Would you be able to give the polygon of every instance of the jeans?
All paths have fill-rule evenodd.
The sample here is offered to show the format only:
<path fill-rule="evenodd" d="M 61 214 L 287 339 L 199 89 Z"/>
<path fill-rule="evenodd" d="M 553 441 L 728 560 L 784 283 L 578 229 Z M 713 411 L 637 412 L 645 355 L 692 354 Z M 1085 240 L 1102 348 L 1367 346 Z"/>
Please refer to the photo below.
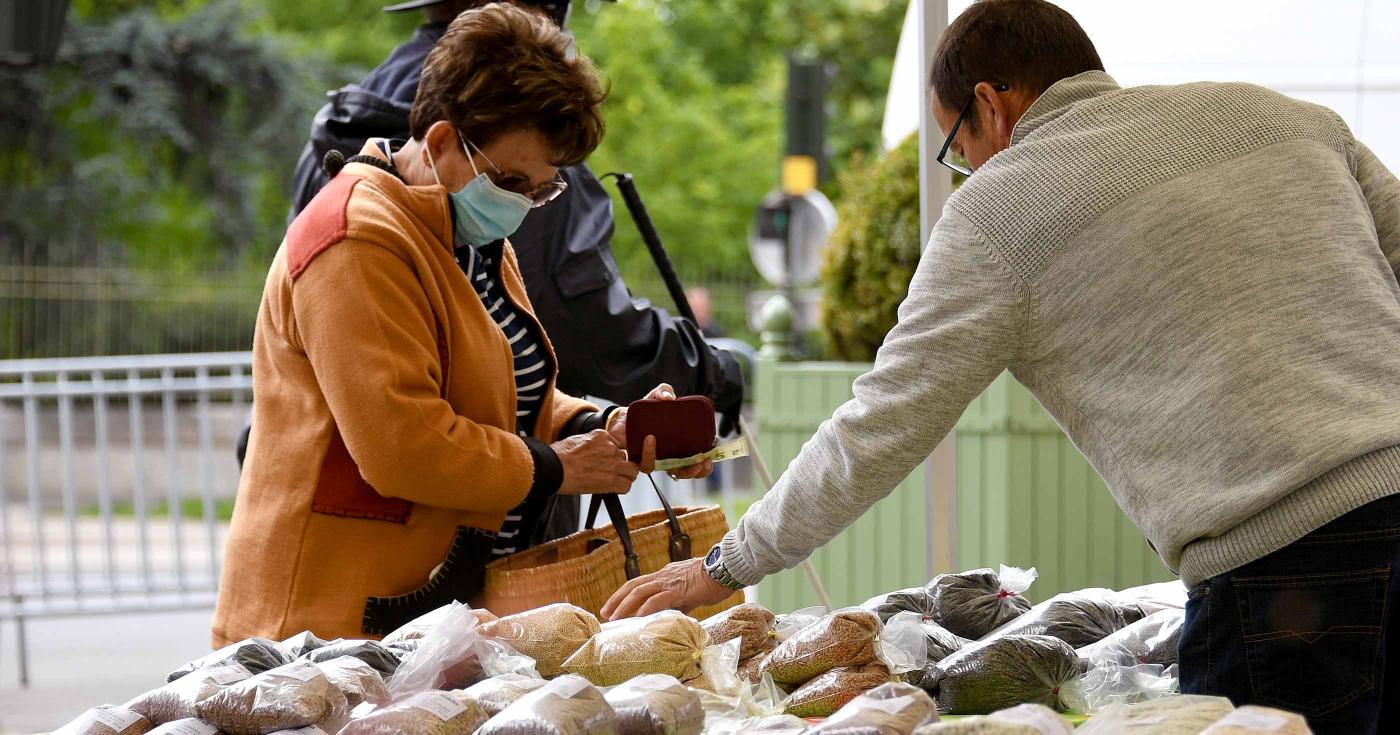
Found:
<path fill-rule="evenodd" d="M 1400 733 L 1400 566 L 1400 495 L 1392 495 L 1354 510 L 1277 552 L 1205 581 L 1190 590 L 1180 648 L 1181 692 L 1225 696 L 1237 705 L 1258 704 L 1302 713 L 1317 734 Z"/>

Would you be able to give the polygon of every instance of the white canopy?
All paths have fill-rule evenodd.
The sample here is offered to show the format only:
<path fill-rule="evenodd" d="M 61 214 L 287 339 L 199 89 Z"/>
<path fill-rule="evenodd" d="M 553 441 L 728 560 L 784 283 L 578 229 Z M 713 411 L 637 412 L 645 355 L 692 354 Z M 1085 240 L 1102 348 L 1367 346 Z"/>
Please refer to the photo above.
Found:
<path fill-rule="evenodd" d="M 1172 2 L 1123 2 L 1119 0 L 1064 0 L 1058 4 L 1076 17 L 1094 42 L 1109 73 L 1123 86 L 1182 83 L 1193 81 L 1247 81 L 1332 108 L 1344 118 L 1358 138 L 1365 142 L 1392 170 L 1400 170 L 1400 3 L 1377 0 L 1331 0 L 1325 4 L 1309 0 L 1176 0 Z M 884 144 L 887 149 L 918 129 L 918 108 L 926 98 L 920 87 L 915 2 L 911 2 L 897 53 L 883 127 Z M 967 0 L 948 0 L 948 17 L 953 19 L 972 3 Z"/>

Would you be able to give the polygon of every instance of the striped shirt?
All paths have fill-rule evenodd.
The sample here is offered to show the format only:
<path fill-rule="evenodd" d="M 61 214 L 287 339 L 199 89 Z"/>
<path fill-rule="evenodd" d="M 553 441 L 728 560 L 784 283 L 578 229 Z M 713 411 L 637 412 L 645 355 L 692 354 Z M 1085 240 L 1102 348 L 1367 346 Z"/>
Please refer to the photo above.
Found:
<path fill-rule="evenodd" d="M 456 249 L 458 263 L 470 280 L 482 303 L 510 344 L 514 360 L 514 375 L 517 395 L 516 408 L 516 430 L 521 437 L 532 435 L 552 370 L 539 340 L 531 329 L 532 321 L 514 305 L 499 282 L 500 245 L 494 243 L 482 248 L 460 247 Z M 543 508 L 532 508 L 529 499 L 509 512 L 497 540 L 492 554 L 502 556 L 527 547 L 534 528 L 542 520 Z"/>

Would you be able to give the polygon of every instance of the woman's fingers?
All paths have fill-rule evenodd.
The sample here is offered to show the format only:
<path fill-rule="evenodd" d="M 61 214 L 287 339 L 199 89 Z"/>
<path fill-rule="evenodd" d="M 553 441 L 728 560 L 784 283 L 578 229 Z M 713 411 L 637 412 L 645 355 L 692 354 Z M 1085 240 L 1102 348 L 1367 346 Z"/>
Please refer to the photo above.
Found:
<path fill-rule="evenodd" d="M 647 398 L 652 399 L 667 400 L 671 400 L 675 399 L 675 392 L 671 385 L 667 383 L 660 383 L 658 386 L 648 393 Z"/>
<path fill-rule="evenodd" d="M 642 472 L 650 473 L 655 470 L 656 454 L 656 437 L 648 435 L 644 441 L 643 446 L 643 456 L 639 468 Z"/>

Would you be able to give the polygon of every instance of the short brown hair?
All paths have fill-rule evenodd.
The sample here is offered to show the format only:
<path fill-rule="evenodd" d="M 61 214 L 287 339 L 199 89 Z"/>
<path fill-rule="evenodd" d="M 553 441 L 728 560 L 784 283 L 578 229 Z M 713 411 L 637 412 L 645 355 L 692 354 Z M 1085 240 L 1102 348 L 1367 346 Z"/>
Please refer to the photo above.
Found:
<path fill-rule="evenodd" d="M 935 50 L 930 75 L 930 94 L 948 109 L 955 109 L 970 99 L 979 82 L 1003 83 L 1038 96 L 1059 80 L 1092 70 L 1102 71 L 1104 67 L 1092 42 L 1079 24 L 1069 13 L 1045 0 L 978 0 L 957 17 L 942 34 Z M 976 130 L 976 117 L 969 115 L 962 124 Z"/>
<path fill-rule="evenodd" d="M 498 1 L 460 14 L 450 25 L 425 60 L 410 118 L 410 134 L 421 141 L 433 123 L 445 119 L 475 145 L 484 146 L 504 133 L 534 128 L 544 136 L 554 165 L 580 164 L 597 146 L 605 133 L 601 107 L 606 96 L 591 62 L 584 56 L 569 58 L 567 37 L 542 13 Z"/>

